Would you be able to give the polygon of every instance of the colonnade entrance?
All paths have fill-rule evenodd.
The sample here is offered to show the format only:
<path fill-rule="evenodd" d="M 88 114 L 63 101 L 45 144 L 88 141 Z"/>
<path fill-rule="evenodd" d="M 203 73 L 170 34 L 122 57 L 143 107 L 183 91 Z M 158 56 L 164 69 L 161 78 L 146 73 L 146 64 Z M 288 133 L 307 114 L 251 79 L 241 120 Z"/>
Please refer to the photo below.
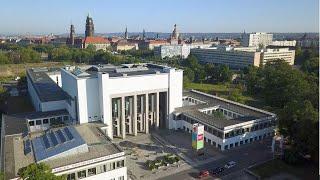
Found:
<path fill-rule="evenodd" d="M 135 136 L 139 133 L 149 133 L 150 129 L 154 129 L 163 128 L 167 127 L 167 111 L 168 107 L 167 98 L 167 92 L 151 92 L 153 93 L 139 94 L 128 96 L 124 96 L 112 98 L 112 112 L 113 134 L 114 137 L 118 137 L 125 138 L 127 134 Z"/>

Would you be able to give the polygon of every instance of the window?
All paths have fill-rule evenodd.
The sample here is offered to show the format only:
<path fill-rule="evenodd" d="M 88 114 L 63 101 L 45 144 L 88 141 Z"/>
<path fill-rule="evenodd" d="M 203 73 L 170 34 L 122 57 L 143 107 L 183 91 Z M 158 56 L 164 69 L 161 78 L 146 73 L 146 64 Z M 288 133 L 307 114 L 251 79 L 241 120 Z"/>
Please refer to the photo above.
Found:
<path fill-rule="evenodd" d="M 75 177 L 75 173 L 72 173 L 67 175 L 67 180 L 75 180 L 76 178 Z"/>
<path fill-rule="evenodd" d="M 106 172 L 107 170 L 107 169 L 106 165 L 103 165 L 103 172 Z"/>
<path fill-rule="evenodd" d="M 64 121 L 68 121 L 69 119 L 69 117 L 68 116 L 64 116 L 63 119 Z"/>
<path fill-rule="evenodd" d="M 29 126 L 34 126 L 34 121 L 29 121 Z"/>
<path fill-rule="evenodd" d="M 41 120 L 36 120 L 36 125 L 41 125 Z"/>
<path fill-rule="evenodd" d="M 113 162 L 111 164 L 110 170 L 114 170 L 116 168 L 116 164 L 117 163 Z"/>
<path fill-rule="evenodd" d="M 124 176 L 121 176 L 117 179 L 120 180 L 124 180 Z"/>
<path fill-rule="evenodd" d="M 85 170 L 78 172 L 78 178 L 81 179 L 86 177 L 86 170 Z"/>
<path fill-rule="evenodd" d="M 96 175 L 96 168 L 91 168 L 89 169 L 88 170 L 88 176 Z"/>
<path fill-rule="evenodd" d="M 43 119 L 43 124 L 48 124 L 49 122 L 49 120 L 47 119 Z"/>

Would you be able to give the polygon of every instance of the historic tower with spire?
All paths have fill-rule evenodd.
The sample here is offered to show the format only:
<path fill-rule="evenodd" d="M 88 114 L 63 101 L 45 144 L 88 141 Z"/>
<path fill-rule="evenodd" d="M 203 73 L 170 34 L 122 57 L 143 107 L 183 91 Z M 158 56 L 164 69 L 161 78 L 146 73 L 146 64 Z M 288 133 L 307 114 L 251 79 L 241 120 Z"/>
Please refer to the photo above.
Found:
<path fill-rule="evenodd" d="M 94 35 L 94 26 L 92 18 L 89 16 L 89 13 L 86 20 L 86 24 L 85 37 L 89 37 Z"/>
<path fill-rule="evenodd" d="M 127 28 L 126 26 L 125 31 L 124 38 L 127 39 L 128 39 L 128 33 Z"/>
<path fill-rule="evenodd" d="M 75 31 L 74 26 L 75 25 L 71 24 L 70 29 L 70 38 L 69 36 L 70 40 L 70 45 L 74 46 L 74 45 Z"/>
<path fill-rule="evenodd" d="M 142 40 L 145 40 L 146 36 L 145 35 L 145 29 L 143 29 Z"/>
<path fill-rule="evenodd" d="M 170 40 L 170 44 L 178 44 L 179 34 L 179 32 L 177 30 L 177 26 L 175 23 L 174 28 L 174 29 L 171 35 Z"/>

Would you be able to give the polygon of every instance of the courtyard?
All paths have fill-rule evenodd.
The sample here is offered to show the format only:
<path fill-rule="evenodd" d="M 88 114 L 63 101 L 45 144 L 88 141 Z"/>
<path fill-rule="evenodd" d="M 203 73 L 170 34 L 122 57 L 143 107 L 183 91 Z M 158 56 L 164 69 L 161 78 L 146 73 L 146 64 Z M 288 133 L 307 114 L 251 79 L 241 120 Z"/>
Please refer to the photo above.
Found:
<path fill-rule="evenodd" d="M 125 151 L 127 157 L 126 164 L 128 171 L 128 176 L 132 179 L 155 179 L 155 177 L 159 178 L 173 173 L 181 166 L 186 164 L 184 160 L 182 159 L 177 163 L 167 166 L 158 168 L 160 169 L 151 170 L 146 166 L 147 161 L 153 161 L 158 159 L 162 159 L 165 155 L 174 154 L 176 152 L 169 147 L 162 144 L 150 134 L 138 134 L 138 136 L 129 136 L 125 139 L 120 139 L 116 138 L 112 141 L 116 143 Z"/>

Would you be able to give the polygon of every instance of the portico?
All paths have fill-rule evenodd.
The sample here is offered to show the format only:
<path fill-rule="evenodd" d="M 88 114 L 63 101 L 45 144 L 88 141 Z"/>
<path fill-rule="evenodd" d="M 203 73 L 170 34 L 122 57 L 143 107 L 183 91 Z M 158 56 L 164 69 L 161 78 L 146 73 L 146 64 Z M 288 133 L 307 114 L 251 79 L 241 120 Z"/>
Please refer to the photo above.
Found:
<path fill-rule="evenodd" d="M 148 134 L 150 131 L 150 129 L 157 129 L 161 127 L 165 127 L 166 123 L 167 109 L 167 91 L 163 90 L 155 90 L 141 93 L 131 94 L 113 95 L 111 99 L 112 107 L 112 127 L 113 132 L 112 133 L 114 137 L 119 137 L 125 139 L 126 135 L 130 135 L 137 136 L 138 133 L 144 133 Z"/>

